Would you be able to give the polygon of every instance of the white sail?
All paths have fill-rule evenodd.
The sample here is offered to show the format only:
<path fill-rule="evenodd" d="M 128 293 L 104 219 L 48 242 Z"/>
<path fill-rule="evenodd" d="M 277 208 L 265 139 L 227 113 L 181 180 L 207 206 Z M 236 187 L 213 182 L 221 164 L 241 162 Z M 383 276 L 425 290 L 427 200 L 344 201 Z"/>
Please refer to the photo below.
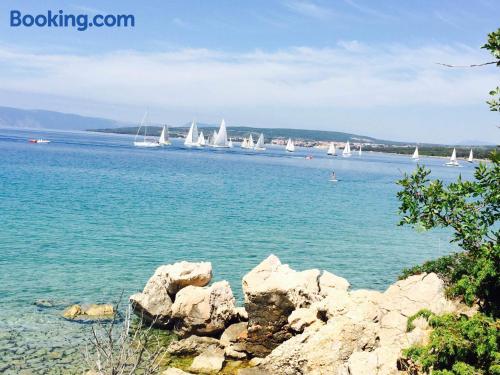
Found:
<path fill-rule="evenodd" d="M 456 154 L 456 150 L 454 147 L 452 154 L 448 163 L 445 164 L 448 166 L 459 166 L 459 163 L 457 161 Z"/>
<path fill-rule="evenodd" d="M 147 124 L 145 124 L 148 113 L 147 111 L 146 111 L 142 119 L 134 140 L 134 146 L 139 147 L 147 147 L 147 148 L 160 146 L 160 143 L 155 139 L 147 138 Z M 144 128 L 144 133 L 143 140 L 138 142 L 137 138 L 139 135 L 140 131 L 143 126 Z"/>
<path fill-rule="evenodd" d="M 358 154 L 360 157 L 362 154 L 362 146 L 360 143 Z"/>
<path fill-rule="evenodd" d="M 255 146 L 255 150 L 265 150 L 264 141 L 264 136 L 262 132 L 259 137 Z"/>
<path fill-rule="evenodd" d="M 228 147 L 231 148 L 233 148 L 233 143 L 231 138 L 230 138 L 228 143 Z"/>
<path fill-rule="evenodd" d="M 248 140 L 248 147 L 249 149 L 253 149 L 255 144 L 254 145 L 254 141 L 251 133 Z"/>
<path fill-rule="evenodd" d="M 471 163 L 473 162 L 473 151 L 471 148 L 470 153 L 468 158 L 468 162 L 472 162 Z"/>
<path fill-rule="evenodd" d="M 198 138 L 198 142 L 197 143 L 201 146 L 205 146 L 206 144 L 206 143 L 203 132 L 202 130 L 199 134 Z"/>
<path fill-rule="evenodd" d="M 335 155 L 336 153 L 335 146 L 336 145 L 332 142 L 331 141 L 329 147 L 327 151 L 327 155 Z"/>
<path fill-rule="evenodd" d="M 169 139 L 168 130 L 169 129 L 165 126 L 164 125 L 159 139 L 159 144 L 162 145 L 170 145 L 171 143 Z"/>
<path fill-rule="evenodd" d="M 419 159 L 419 156 L 418 145 L 415 149 L 415 150 L 412 156 L 412 159 L 417 160 Z"/>
<path fill-rule="evenodd" d="M 294 152 L 295 150 L 294 142 L 289 137 L 286 147 L 286 151 L 290 152 Z"/>
<path fill-rule="evenodd" d="M 195 146 L 199 145 L 198 142 L 198 131 L 196 123 L 193 121 L 191 125 L 187 136 L 185 140 L 184 145 L 189 146 Z"/>
<path fill-rule="evenodd" d="M 242 148 L 248 148 L 248 142 L 246 138 L 243 138 L 243 139 L 240 146 Z"/>
<path fill-rule="evenodd" d="M 456 150 L 454 147 L 452 154 L 451 159 L 450 157 L 450 162 L 456 162 L 457 158 L 456 157 Z"/>
<path fill-rule="evenodd" d="M 350 144 L 348 140 L 344 148 L 342 155 L 345 157 L 351 156 L 351 153 Z"/>
<path fill-rule="evenodd" d="M 219 130 L 215 138 L 213 146 L 216 147 L 220 147 L 225 148 L 229 147 L 228 145 L 227 132 L 225 122 L 223 118 Z"/>

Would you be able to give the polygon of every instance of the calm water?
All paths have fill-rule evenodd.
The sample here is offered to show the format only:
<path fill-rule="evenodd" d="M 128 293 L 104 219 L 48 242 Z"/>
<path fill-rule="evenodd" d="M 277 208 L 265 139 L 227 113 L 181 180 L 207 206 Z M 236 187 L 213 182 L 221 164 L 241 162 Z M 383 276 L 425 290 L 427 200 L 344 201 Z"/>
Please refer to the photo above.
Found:
<path fill-rule="evenodd" d="M 83 133 L 0 130 L 0 371 L 16 373 L 24 366 L 41 373 L 62 371 L 78 347 L 82 325 L 60 319 L 60 312 L 70 303 L 115 302 L 123 289 L 126 295 L 141 289 L 157 266 L 179 260 L 212 261 L 215 280 L 228 279 L 237 298 L 241 300 L 241 277 L 272 252 L 296 269 L 318 268 L 326 269 L 348 279 L 354 288 L 373 288 L 382 290 L 394 281 L 401 269 L 451 251 L 446 231 L 421 233 L 397 226 L 396 180 L 416 166 L 407 157 L 368 153 L 346 159 L 326 157 L 323 150 L 299 149 L 292 155 L 277 146 L 260 153 L 240 150 L 184 149 L 179 139 L 169 148 L 147 150 L 132 148 L 130 136 Z M 474 168 L 465 162 L 463 168 L 445 168 L 442 159 L 423 158 L 423 162 L 432 168 L 434 176 L 447 180 L 462 176 L 469 179 Z M 52 143 L 43 145 L 29 144 L 26 139 L 40 136 L 51 139 Z M 33 304 L 40 299 L 52 300 L 55 307 L 45 308 Z M 341 181 L 335 184 L 328 180 L 333 168 Z M 309 154 L 315 155 L 313 160 L 304 159 Z"/>

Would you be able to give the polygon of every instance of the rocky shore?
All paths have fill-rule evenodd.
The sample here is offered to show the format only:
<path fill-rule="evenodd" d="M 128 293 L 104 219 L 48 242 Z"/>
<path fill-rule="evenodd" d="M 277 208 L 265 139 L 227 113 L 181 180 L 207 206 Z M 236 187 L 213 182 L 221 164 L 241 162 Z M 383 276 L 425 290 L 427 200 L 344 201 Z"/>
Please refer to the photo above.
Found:
<path fill-rule="evenodd" d="M 408 318 L 422 309 L 427 309 L 435 313 L 454 312 L 471 313 L 465 305 L 446 299 L 443 281 L 435 274 L 419 274 L 397 282 L 383 292 L 368 290 L 351 290 L 348 281 L 329 272 L 317 270 L 296 271 L 284 264 L 272 254 L 243 277 L 244 307 L 237 307 L 229 282 L 221 281 L 211 284 L 212 268 L 209 262 L 198 263 L 182 262 L 159 267 L 147 283 L 143 291 L 129 297 L 134 311 L 146 322 L 174 332 L 181 338 L 171 343 L 167 350 L 171 355 L 192 356 L 192 361 L 183 368 L 167 368 L 162 375 L 200 373 L 204 374 L 229 373 L 228 364 L 242 364 L 232 372 L 240 375 L 313 374 L 363 375 L 368 374 L 386 375 L 406 373 L 401 351 L 413 344 L 427 342 L 431 329 L 423 318 L 415 319 L 413 330 L 407 331 Z"/>

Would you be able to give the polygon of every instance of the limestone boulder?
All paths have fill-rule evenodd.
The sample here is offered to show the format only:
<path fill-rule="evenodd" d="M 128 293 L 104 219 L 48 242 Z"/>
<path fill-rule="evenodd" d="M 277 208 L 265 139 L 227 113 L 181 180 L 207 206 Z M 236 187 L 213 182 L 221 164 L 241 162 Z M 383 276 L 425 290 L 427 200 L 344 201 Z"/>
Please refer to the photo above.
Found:
<path fill-rule="evenodd" d="M 217 372 L 221 370 L 225 361 L 224 350 L 219 348 L 213 349 L 208 349 L 204 351 L 199 355 L 195 357 L 189 369 L 191 371 L 197 373 L 212 373 Z"/>
<path fill-rule="evenodd" d="M 288 319 L 288 323 L 291 329 L 296 332 L 303 332 L 305 328 L 315 325 L 322 325 L 323 323 L 318 317 L 318 310 L 312 306 L 308 308 L 299 308 L 295 310 L 289 315 Z"/>
<path fill-rule="evenodd" d="M 281 343 L 292 336 L 288 325 L 288 317 L 295 309 L 309 306 L 320 299 L 318 279 L 320 275 L 319 269 L 310 270 L 299 272 L 292 269 L 287 265 L 282 264 L 276 256 L 271 255 L 246 275 L 243 279 L 243 289 L 245 300 L 245 308 L 248 314 L 248 346 L 247 351 L 256 356 L 264 356 Z"/>
<path fill-rule="evenodd" d="M 135 313 L 148 323 L 154 322 L 156 325 L 167 326 L 171 323 L 172 304 L 176 294 L 179 290 L 187 286 L 197 286 L 201 287 L 206 285 L 210 282 L 212 275 L 212 270 L 211 263 L 207 262 L 193 263 L 184 261 L 173 264 L 160 266 L 148 281 L 143 291 L 135 294 L 129 298 Z"/>
<path fill-rule="evenodd" d="M 179 356 L 192 355 L 198 355 L 207 349 L 218 348 L 222 347 L 221 343 L 215 338 L 192 335 L 184 339 L 179 340 L 171 342 L 166 351 L 170 354 Z"/>
<path fill-rule="evenodd" d="M 323 271 L 319 279 L 319 284 L 320 292 L 322 296 L 326 296 L 330 290 L 334 290 L 347 291 L 350 287 L 350 283 L 344 278 L 335 275 L 327 271 Z"/>
<path fill-rule="evenodd" d="M 226 281 L 221 281 L 213 284 L 209 287 L 187 286 L 179 291 L 172 306 L 172 316 L 174 327 L 174 331 L 182 337 L 192 335 L 214 335 L 223 331 L 228 324 L 236 317 L 235 302 L 229 283 Z"/>
<path fill-rule="evenodd" d="M 246 348 L 245 343 L 248 336 L 248 322 L 241 322 L 233 324 L 226 328 L 220 339 L 220 343 L 225 347 L 225 353 L 226 357 L 237 359 L 245 359 L 247 356 L 245 349 Z"/>

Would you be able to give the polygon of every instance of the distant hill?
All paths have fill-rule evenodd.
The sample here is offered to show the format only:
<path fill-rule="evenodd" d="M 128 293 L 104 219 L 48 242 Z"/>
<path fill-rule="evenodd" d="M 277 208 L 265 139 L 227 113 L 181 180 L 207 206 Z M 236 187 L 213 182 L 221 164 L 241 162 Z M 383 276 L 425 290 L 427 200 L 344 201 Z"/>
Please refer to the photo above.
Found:
<path fill-rule="evenodd" d="M 129 126 L 133 123 L 120 122 L 112 120 L 94 117 L 90 117 L 45 110 L 30 110 L 7 107 L 0 106 L 0 127 L 22 128 L 41 129 L 72 130 L 83 130 L 95 128 L 107 128 Z"/>
<path fill-rule="evenodd" d="M 126 134 L 136 134 L 137 126 L 132 122 L 122 122 L 108 119 L 44 110 L 31 110 L 0 106 L 0 127 L 42 129 L 71 130 L 88 130 L 93 131 Z M 309 141 L 328 141 L 332 140 L 342 142 L 349 140 L 356 142 L 377 143 L 381 144 L 400 145 L 405 143 L 386 140 L 381 140 L 367 136 L 341 132 L 299 129 L 273 128 L 260 128 L 241 126 L 230 126 L 228 129 L 230 136 L 237 140 L 251 133 L 255 135 L 264 132 L 266 139 L 277 138 L 291 138 Z M 184 126 L 170 128 L 171 136 L 183 136 L 188 132 L 189 122 Z M 217 129 L 217 124 L 197 124 L 207 135 Z M 159 135 L 160 131 L 159 124 L 152 124 L 149 130 L 150 135 Z"/>

